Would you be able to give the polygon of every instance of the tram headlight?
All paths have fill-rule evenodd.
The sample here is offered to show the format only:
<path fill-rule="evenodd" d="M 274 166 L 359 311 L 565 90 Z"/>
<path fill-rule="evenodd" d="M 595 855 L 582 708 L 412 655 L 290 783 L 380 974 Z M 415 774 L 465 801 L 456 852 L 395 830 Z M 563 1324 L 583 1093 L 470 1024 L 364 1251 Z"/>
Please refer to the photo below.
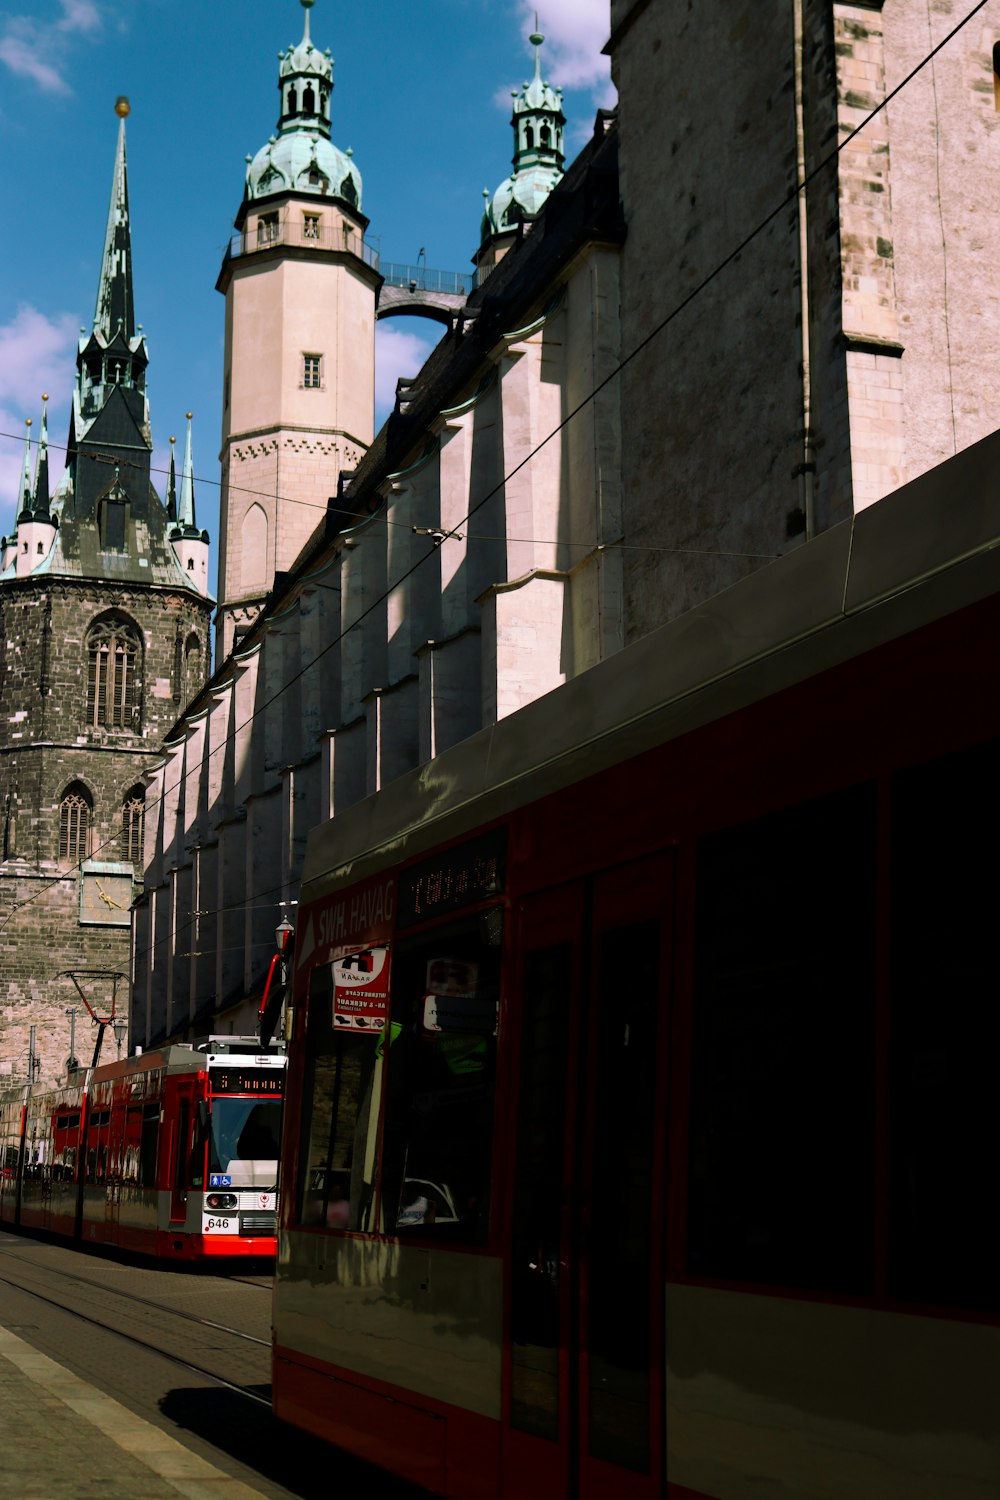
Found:
<path fill-rule="evenodd" d="M 215 1211 L 235 1209 L 238 1203 L 237 1195 L 230 1193 L 211 1193 L 206 1196 L 205 1204 L 207 1208 Z"/>

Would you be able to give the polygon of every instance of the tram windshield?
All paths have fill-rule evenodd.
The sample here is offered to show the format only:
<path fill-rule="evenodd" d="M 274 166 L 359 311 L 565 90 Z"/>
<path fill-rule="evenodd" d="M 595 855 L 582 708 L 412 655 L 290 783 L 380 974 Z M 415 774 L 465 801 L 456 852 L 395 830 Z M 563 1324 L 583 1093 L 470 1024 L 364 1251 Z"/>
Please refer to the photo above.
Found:
<path fill-rule="evenodd" d="M 229 1175 L 231 1186 L 273 1188 L 277 1182 L 282 1110 L 281 1100 L 229 1097 L 213 1100 L 210 1120 L 209 1173 Z"/>

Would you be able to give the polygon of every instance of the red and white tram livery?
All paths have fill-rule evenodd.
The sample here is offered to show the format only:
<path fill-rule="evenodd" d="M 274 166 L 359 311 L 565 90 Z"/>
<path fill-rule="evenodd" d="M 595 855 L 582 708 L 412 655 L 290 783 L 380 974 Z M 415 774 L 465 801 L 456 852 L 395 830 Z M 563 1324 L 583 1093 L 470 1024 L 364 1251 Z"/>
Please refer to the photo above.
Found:
<path fill-rule="evenodd" d="M 275 1255 L 279 1156 L 286 1059 L 282 1047 L 264 1048 L 256 1038 L 215 1037 L 193 1045 L 176 1045 L 87 1070 L 77 1085 L 54 1092 L 11 1096 L 0 1105 L 0 1145 L 11 1168 L 0 1184 L 0 1222 L 183 1261 L 228 1256 L 271 1256 Z"/>
<path fill-rule="evenodd" d="M 615 1499 L 987 1500 L 1000 1486 L 1000 1284 L 997 910 L 1000 905 L 1000 434 L 336 817 L 310 836 L 298 923 L 275 1310 L 275 1413 L 455 1500 Z"/>

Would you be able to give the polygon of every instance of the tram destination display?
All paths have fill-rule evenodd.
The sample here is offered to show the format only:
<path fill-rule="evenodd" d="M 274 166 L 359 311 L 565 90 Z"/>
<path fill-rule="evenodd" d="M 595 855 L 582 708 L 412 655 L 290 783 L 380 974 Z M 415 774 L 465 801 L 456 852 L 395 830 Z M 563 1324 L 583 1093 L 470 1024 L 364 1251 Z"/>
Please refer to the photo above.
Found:
<path fill-rule="evenodd" d="M 506 870 L 506 828 L 500 827 L 403 871 L 399 877 L 397 929 L 401 930 L 436 916 L 477 904 L 504 891 Z"/>
<path fill-rule="evenodd" d="M 283 1094 L 285 1073 L 281 1068 L 262 1069 L 242 1067 L 211 1068 L 211 1090 L 214 1095 L 231 1094 L 248 1095 L 261 1094 L 274 1095 Z"/>

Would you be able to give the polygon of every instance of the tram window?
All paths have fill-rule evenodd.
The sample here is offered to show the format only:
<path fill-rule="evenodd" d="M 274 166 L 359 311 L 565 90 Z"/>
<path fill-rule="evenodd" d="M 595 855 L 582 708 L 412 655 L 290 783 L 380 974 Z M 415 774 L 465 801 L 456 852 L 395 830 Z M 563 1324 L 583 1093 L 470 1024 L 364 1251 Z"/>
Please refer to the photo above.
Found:
<path fill-rule="evenodd" d="M 107 1173 L 108 1155 L 107 1129 L 110 1119 L 110 1110 L 105 1109 L 91 1113 L 89 1122 L 86 1176 L 87 1181 L 103 1181 Z"/>
<path fill-rule="evenodd" d="M 214 1097 L 210 1117 L 206 1118 L 209 1174 L 223 1174 L 229 1177 L 231 1186 L 250 1187 L 273 1190 L 276 1185 L 280 1142 L 282 1105 L 280 1100 L 228 1095 Z M 205 1133 L 199 1130 L 196 1134 L 194 1152 L 201 1170 Z"/>
<path fill-rule="evenodd" d="M 687 1268 L 690 1274 L 832 1291 L 870 1293 L 873 1271 L 875 808 L 874 787 L 863 785 L 700 840 L 697 857 L 694 1008 L 692 1032 Z"/>
<path fill-rule="evenodd" d="M 333 1021 L 333 986 L 331 968 L 327 965 L 316 968 L 311 976 L 309 1003 L 309 1051 L 304 1088 L 302 1138 L 307 1144 L 302 1160 L 297 1200 L 300 1223 L 363 1231 L 371 1226 L 375 1155 L 385 1042 L 378 1032 L 335 1031 Z"/>
<path fill-rule="evenodd" d="M 158 1101 L 143 1105 L 138 1168 L 138 1179 L 140 1186 L 151 1187 L 155 1186 L 157 1149 L 160 1119 L 160 1107 Z"/>
<path fill-rule="evenodd" d="M 590 1188 L 593 1211 L 590 1252 L 590 1294 L 586 1310 L 589 1359 L 589 1447 L 592 1455 L 643 1473 L 649 1468 L 650 1342 L 649 1307 L 652 1151 L 654 1138 L 660 926 L 652 921 L 609 930 L 602 935 L 598 970 L 594 1142 Z M 623 955 L 628 955 L 629 983 L 622 985 L 620 975 Z"/>
<path fill-rule="evenodd" d="M 453 1243 L 479 1243 L 487 1237 L 490 1194 L 501 924 L 494 913 L 450 924 L 400 943 L 393 958 L 391 1043 L 388 1070 L 381 1210 L 387 1232 L 449 1239 Z"/>
<path fill-rule="evenodd" d="M 183 1098 L 179 1106 L 175 1140 L 173 1185 L 174 1191 L 181 1191 L 186 1187 L 187 1151 L 189 1135 L 189 1101 Z"/>
<path fill-rule="evenodd" d="M 568 942 L 525 954 L 520 1053 L 514 1211 L 511 1252 L 511 1426 L 554 1441 L 559 1437 L 559 1395 L 561 1216 L 562 1212 L 571 999 L 572 952 Z"/>
<path fill-rule="evenodd" d="M 996 1061 L 1000 1051 L 1000 1008 L 997 1004 L 996 915 L 1000 901 L 996 851 L 1000 837 L 1000 743 L 995 741 L 896 775 L 892 799 L 892 940 L 889 1294 L 898 1299 L 1000 1311 L 1000 1215 L 993 1183 L 1000 1150 L 1000 1117 L 996 1101 Z"/>

